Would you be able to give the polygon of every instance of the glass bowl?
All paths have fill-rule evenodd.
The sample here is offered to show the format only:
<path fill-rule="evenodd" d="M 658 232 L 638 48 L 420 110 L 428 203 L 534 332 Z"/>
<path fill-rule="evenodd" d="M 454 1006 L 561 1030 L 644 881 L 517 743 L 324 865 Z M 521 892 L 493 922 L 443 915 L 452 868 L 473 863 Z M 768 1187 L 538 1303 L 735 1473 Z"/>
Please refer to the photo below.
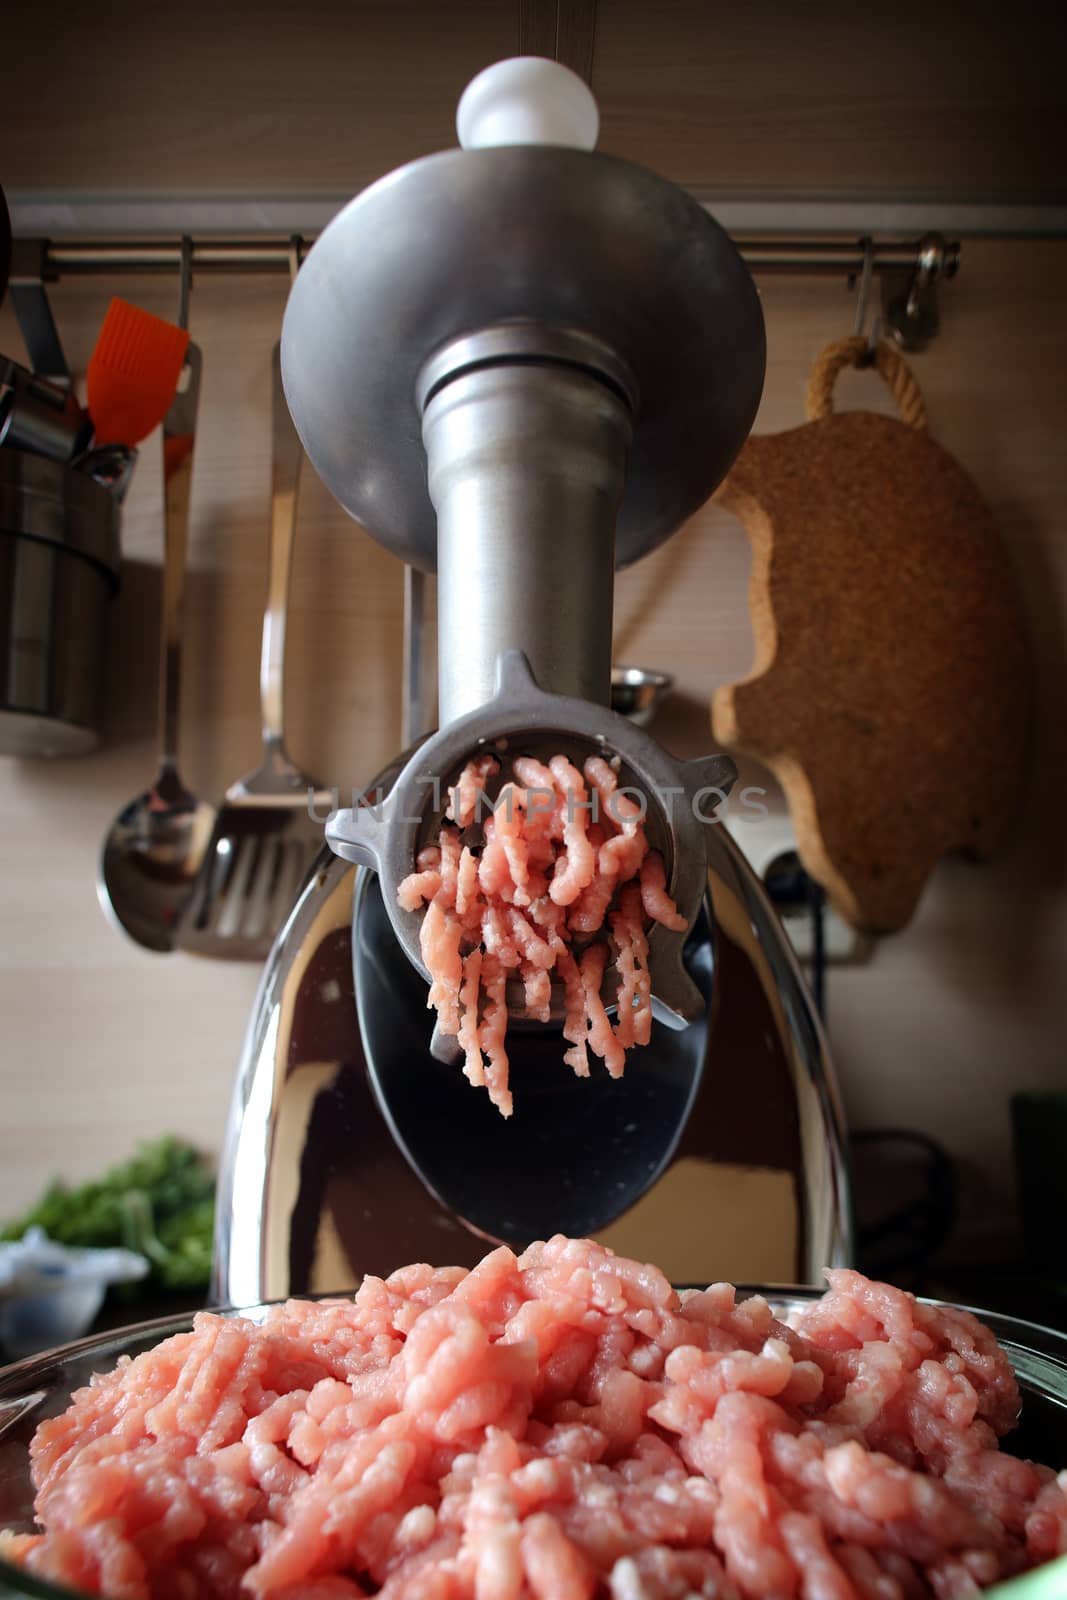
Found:
<path fill-rule="evenodd" d="M 28 1447 L 37 1423 L 66 1409 L 73 1391 L 87 1384 L 92 1373 L 110 1371 L 122 1355 L 136 1356 L 169 1337 L 190 1330 L 193 1318 L 187 1313 L 107 1332 L 0 1369 L 0 1530 L 34 1531 L 33 1491 L 29 1473 Z M 1024 1398 L 1020 1424 L 1005 1442 L 1012 1453 L 1059 1467 L 1067 1466 L 1067 1334 L 997 1313 L 974 1311 L 994 1333 L 1014 1368 Z M 30 1596 L 38 1600 L 71 1600 L 72 1590 L 44 1582 L 0 1559 L 0 1597 Z M 822 1289 L 750 1285 L 738 1287 L 739 1295 L 761 1293 L 782 1320 L 823 1294 Z M 262 1320 L 270 1307 L 259 1305 L 220 1313 Z M 1015 1585 L 1006 1585 L 997 1593 L 1007 1595 Z"/>

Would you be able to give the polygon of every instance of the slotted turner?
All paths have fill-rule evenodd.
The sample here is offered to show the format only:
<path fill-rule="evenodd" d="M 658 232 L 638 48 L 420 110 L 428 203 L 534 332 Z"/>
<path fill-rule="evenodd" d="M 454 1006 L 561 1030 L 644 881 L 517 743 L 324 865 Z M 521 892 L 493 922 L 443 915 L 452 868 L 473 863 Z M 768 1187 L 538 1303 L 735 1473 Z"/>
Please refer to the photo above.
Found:
<path fill-rule="evenodd" d="M 287 602 L 302 448 L 287 407 L 280 375 L 280 347 L 275 345 L 272 362 L 273 416 L 272 496 L 268 594 L 263 627 L 260 678 L 263 754 L 261 765 L 227 789 L 192 897 L 178 932 L 178 948 L 211 958 L 252 961 L 265 959 L 322 844 L 324 828 L 310 815 L 318 785 L 292 762 L 286 750 L 283 733 L 283 687 Z"/>

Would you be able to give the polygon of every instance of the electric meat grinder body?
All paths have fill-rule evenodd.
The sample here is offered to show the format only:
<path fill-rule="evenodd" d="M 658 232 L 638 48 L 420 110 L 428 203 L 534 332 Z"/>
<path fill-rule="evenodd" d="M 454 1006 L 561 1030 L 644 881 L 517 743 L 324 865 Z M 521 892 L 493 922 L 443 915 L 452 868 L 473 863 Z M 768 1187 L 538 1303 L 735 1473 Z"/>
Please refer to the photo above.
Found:
<path fill-rule="evenodd" d="M 398 555 L 438 575 L 440 731 L 367 785 L 374 799 L 331 815 L 324 851 L 269 959 L 245 1043 L 220 1180 L 215 1292 L 233 1304 L 344 1287 L 413 1259 L 472 1264 L 492 1240 L 518 1246 L 553 1233 L 586 1234 L 657 1263 L 676 1280 L 814 1281 L 820 1267 L 848 1259 L 849 1235 L 842 1120 L 821 1030 L 779 921 L 720 821 L 735 770 L 727 757 L 679 764 L 647 734 L 609 711 L 613 571 L 659 544 L 714 491 L 751 427 L 762 386 L 766 345 L 757 293 L 731 241 L 689 196 L 644 169 L 567 145 L 595 137 L 595 106 L 582 83 L 550 63 L 518 59 L 481 74 L 460 104 L 466 148 L 420 160 L 375 184 L 334 219 L 308 257 L 290 296 L 281 344 L 287 398 L 311 462 L 346 509 Z M 631 1052 L 623 1079 L 574 1079 L 558 1024 L 513 1020 L 508 1042 L 515 1110 L 509 1123 L 458 1072 L 454 1042 L 434 1031 L 415 915 L 398 907 L 395 889 L 441 821 L 444 793 L 470 758 L 483 750 L 606 756 L 647 806 L 646 825 L 688 932 L 654 927 L 648 942 L 654 1013 L 651 1044 Z"/>

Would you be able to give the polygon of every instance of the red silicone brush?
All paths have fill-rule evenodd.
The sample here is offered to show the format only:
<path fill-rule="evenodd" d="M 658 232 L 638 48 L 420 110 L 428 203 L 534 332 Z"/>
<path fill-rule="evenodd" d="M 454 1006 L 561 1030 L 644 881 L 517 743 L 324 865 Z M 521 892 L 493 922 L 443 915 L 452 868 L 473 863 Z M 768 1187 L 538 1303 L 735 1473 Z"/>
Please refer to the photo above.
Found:
<path fill-rule="evenodd" d="M 89 363 L 87 377 L 88 408 L 94 424 L 96 445 L 118 443 L 132 448 L 146 438 L 164 418 L 176 392 L 189 340 L 188 332 L 118 298 L 113 297 Z"/>

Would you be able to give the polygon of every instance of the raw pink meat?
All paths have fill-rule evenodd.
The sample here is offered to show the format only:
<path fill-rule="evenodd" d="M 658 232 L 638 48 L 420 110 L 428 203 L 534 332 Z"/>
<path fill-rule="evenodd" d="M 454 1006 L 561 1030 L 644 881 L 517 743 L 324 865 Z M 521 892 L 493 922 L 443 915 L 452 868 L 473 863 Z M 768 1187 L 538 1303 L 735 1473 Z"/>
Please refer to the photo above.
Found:
<path fill-rule="evenodd" d="M 617 1078 L 622 1075 L 625 1063 L 625 1051 L 610 1023 L 601 996 L 601 992 L 608 953 L 604 944 L 594 944 L 583 955 L 579 968 L 585 999 L 585 1008 L 588 1030 L 585 1042 L 603 1059 L 610 1075 Z"/>
<path fill-rule="evenodd" d="M 613 940 L 617 951 L 616 963 L 620 978 L 617 1038 L 624 1049 L 636 1044 L 645 1046 L 650 1040 L 652 1016 L 650 982 L 647 964 L 648 946 L 644 925 L 641 891 L 637 883 L 627 883 L 620 894 L 618 909 L 612 913 L 610 920 Z"/>
<path fill-rule="evenodd" d="M 629 796 L 618 791 L 618 775 L 602 757 L 590 757 L 585 764 L 586 775 L 599 794 L 601 815 L 605 815 L 615 826 L 612 835 L 603 843 L 599 856 L 599 872 L 606 877 L 628 879 L 635 875 L 648 849 L 643 824 L 643 809 Z"/>
<path fill-rule="evenodd" d="M 470 761 L 464 768 L 457 783 L 450 791 L 446 816 L 461 827 L 466 827 L 476 820 L 487 781 L 499 770 L 499 763 L 494 755 L 486 753 Z"/>
<path fill-rule="evenodd" d="M 420 933 L 420 948 L 431 982 L 428 1003 L 437 1009 L 443 1031 L 457 1036 L 465 1058 L 464 1073 L 472 1084 L 484 1086 L 502 1114 L 511 1115 L 512 1099 L 508 1086 L 506 979 L 509 973 L 521 982 L 527 1016 L 546 1023 L 551 1017 L 551 973 L 563 981 L 565 1060 L 579 1076 L 589 1076 L 589 1049 L 602 1058 L 611 1076 L 622 1075 L 626 1049 L 649 1042 L 651 1025 L 647 927 L 652 920 L 680 932 L 688 925 L 667 891 L 662 858 L 648 847 L 642 806 L 618 789 L 618 774 L 602 756 L 589 757 L 582 773 L 561 754 L 546 763 L 520 754 L 493 803 L 486 786 L 502 772 L 498 758 L 485 753 L 467 764 L 451 791 L 437 845 L 420 850 L 414 871 L 397 887 L 398 904 L 409 913 L 426 906 Z M 608 1019 L 600 993 L 610 957 L 621 978 L 615 1025 Z M 483 841 L 479 854 L 460 835 L 473 825 L 480 825 Z M 490 965 L 470 963 L 473 952 L 482 951 Z M 479 1060 L 482 1050 L 491 1057 L 491 1071 Z"/>
<path fill-rule="evenodd" d="M 194 1328 L 92 1380 L 63 1414 L 40 1424 L 30 1450 L 40 1535 L 8 1538 L 0 1552 L 38 1577 L 116 1600 L 428 1600 L 925 1600 L 959 1600 L 1067 1550 L 1067 1477 L 999 1450 L 1020 1406 L 1014 1376 L 991 1334 L 966 1312 L 922 1306 L 909 1295 L 846 1270 L 828 1271 L 829 1293 L 784 1326 L 758 1296 L 739 1302 L 729 1284 L 677 1294 L 655 1267 L 617 1257 L 595 1242 L 557 1237 L 522 1254 L 496 1248 L 472 1272 L 409 1265 L 385 1280 L 367 1277 L 355 1298 L 271 1308 L 262 1323 L 201 1313 Z"/>
<path fill-rule="evenodd" d="M 444 1029 L 453 1034 L 459 1034 L 458 999 L 463 970 L 460 952 L 463 928 L 456 914 L 442 905 L 441 894 L 439 890 L 428 906 L 420 928 L 420 948 L 426 966 L 433 976 L 429 1003 L 437 1008 Z"/>
<path fill-rule="evenodd" d="M 564 850 L 556 865 L 549 888 L 550 897 L 559 905 L 570 906 L 580 892 L 592 882 L 596 867 L 595 853 L 588 839 L 589 811 L 586 787 L 581 775 L 564 756 L 554 756 L 549 765 L 563 804 L 563 832 Z"/>
<path fill-rule="evenodd" d="M 460 994 L 462 1014 L 458 1035 L 458 1042 L 465 1054 L 464 1073 L 475 1087 L 485 1087 L 484 1065 L 479 1037 L 478 1016 L 483 952 L 477 947 L 463 958 L 463 979 Z"/>
<path fill-rule="evenodd" d="M 666 890 L 664 864 L 657 852 L 650 852 L 643 861 L 640 868 L 640 882 L 642 899 L 646 916 L 676 931 L 684 931 L 686 926 L 685 919 L 679 916 L 677 909 Z"/>

